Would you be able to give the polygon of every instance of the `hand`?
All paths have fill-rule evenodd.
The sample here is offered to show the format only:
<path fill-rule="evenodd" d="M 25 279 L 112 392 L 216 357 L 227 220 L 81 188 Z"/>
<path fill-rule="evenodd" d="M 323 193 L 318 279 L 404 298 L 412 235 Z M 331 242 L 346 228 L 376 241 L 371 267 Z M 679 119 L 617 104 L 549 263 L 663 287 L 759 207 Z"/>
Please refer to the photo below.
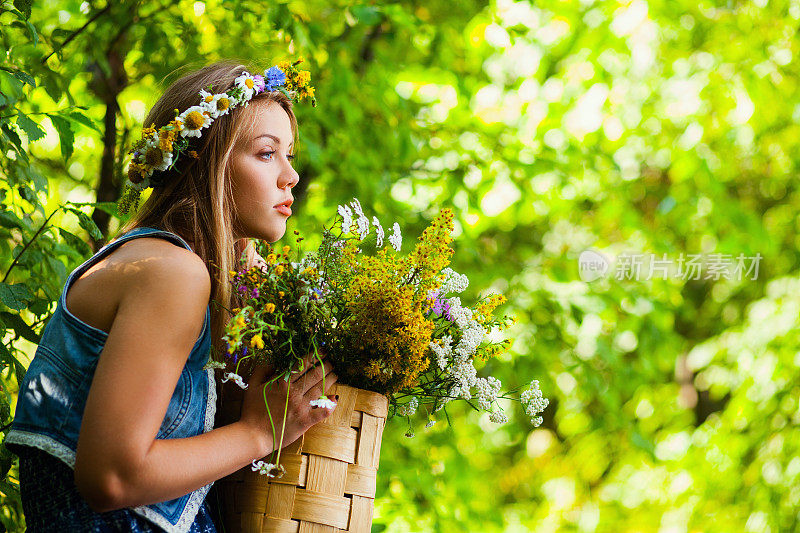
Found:
<path fill-rule="evenodd" d="M 257 367 L 248 381 L 248 388 L 244 392 L 240 421 L 253 429 L 259 443 L 259 449 L 264 452 L 259 457 L 266 456 L 280 446 L 284 447 L 294 442 L 312 426 L 330 416 L 334 409 L 312 407 L 309 401 L 317 399 L 323 394 L 323 371 L 325 378 L 325 393 L 329 392 L 338 379 L 333 370 L 332 363 L 323 357 L 323 366 L 312 353 L 303 360 L 303 370 L 292 374 L 288 384 L 282 377 L 266 386 L 275 376 L 272 370 L 263 366 Z M 283 427 L 284 411 L 286 411 L 286 418 L 282 444 L 281 442 L 281 428 Z M 270 415 L 275 428 L 274 441 Z"/>

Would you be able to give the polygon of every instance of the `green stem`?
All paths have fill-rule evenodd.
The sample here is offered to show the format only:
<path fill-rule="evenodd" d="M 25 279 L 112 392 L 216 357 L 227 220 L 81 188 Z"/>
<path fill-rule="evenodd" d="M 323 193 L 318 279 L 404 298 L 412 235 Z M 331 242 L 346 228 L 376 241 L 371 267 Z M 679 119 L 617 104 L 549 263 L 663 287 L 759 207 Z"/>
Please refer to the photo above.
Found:
<path fill-rule="evenodd" d="M 282 429 L 278 451 L 277 458 L 275 463 L 276 465 L 280 464 L 280 457 L 282 449 L 282 445 L 285 431 L 285 426 L 287 415 L 288 406 L 289 392 L 291 383 L 291 379 L 287 383 L 287 392 L 286 401 L 283 418 Z"/>

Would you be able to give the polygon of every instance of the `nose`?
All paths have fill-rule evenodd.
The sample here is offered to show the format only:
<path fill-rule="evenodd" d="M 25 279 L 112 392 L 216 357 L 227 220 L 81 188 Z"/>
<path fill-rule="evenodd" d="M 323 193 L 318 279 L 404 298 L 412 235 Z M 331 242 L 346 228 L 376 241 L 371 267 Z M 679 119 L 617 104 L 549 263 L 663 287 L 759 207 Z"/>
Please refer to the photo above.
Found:
<path fill-rule="evenodd" d="M 288 186 L 291 190 L 299 181 L 299 175 L 295 169 L 291 165 L 287 160 L 284 172 L 282 173 L 281 178 L 279 185 L 280 188 L 285 188 Z"/>

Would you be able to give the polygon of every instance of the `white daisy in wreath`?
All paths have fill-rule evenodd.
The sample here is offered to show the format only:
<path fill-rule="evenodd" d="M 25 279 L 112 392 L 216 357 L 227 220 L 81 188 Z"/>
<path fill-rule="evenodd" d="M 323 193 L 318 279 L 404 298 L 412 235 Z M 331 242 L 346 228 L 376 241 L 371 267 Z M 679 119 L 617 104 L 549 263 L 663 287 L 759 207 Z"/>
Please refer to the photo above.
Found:
<path fill-rule="evenodd" d="M 225 115 L 230 112 L 233 104 L 233 100 L 226 92 L 212 95 L 205 96 L 202 105 L 208 112 L 212 119 L 216 119 L 221 116 Z"/>
<path fill-rule="evenodd" d="M 160 147 L 159 138 L 155 135 L 148 138 L 144 146 L 140 155 L 140 160 L 149 170 L 148 177 L 152 174 L 153 170 L 165 171 L 169 168 L 173 161 L 173 152 L 164 150 Z"/>
<path fill-rule="evenodd" d="M 242 94 L 239 99 L 239 103 L 248 101 L 252 98 L 256 87 L 256 81 L 255 77 L 246 71 L 234 80 L 235 86 L 242 90 Z"/>
<path fill-rule="evenodd" d="M 183 123 L 183 128 L 180 133 L 184 137 L 201 137 L 201 130 L 211 125 L 213 120 L 205 107 L 201 105 L 197 105 L 189 108 L 176 118 Z"/>

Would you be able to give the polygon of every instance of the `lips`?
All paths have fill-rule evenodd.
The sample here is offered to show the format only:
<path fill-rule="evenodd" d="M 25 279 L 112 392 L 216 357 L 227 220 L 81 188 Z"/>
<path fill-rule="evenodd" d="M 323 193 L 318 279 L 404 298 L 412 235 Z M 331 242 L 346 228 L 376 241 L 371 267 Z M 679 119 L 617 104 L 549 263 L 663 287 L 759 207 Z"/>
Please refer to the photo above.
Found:
<path fill-rule="evenodd" d="M 275 205 L 274 208 L 280 213 L 287 217 L 292 215 L 292 211 L 290 206 L 292 205 L 294 199 L 290 198 L 280 203 Z"/>

